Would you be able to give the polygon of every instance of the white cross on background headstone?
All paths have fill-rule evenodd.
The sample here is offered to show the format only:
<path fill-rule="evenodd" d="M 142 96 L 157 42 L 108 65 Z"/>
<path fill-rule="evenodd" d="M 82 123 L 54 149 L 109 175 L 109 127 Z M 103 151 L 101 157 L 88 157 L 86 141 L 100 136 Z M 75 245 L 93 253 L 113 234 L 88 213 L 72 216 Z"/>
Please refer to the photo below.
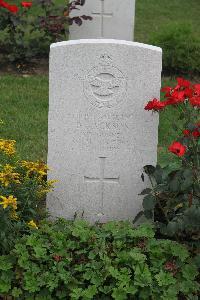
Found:
<path fill-rule="evenodd" d="M 106 177 L 105 176 L 105 163 L 106 157 L 99 157 L 100 161 L 100 177 L 93 177 L 95 178 L 84 176 L 84 179 L 86 183 L 100 183 L 101 193 L 101 206 L 102 212 L 103 214 L 103 210 L 104 204 L 103 206 L 104 200 L 104 183 L 119 183 L 119 177 L 114 178 Z"/>
<path fill-rule="evenodd" d="M 135 0 L 86 0 L 84 5 L 78 8 L 80 10 L 73 10 L 70 14 L 71 17 L 80 16 L 84 15 L 93 17 L 91 21 L 83 21 L 82 25 L 78 27 L 75 23 L 69 27 L 70 35 L 70 40 L 103 38 L 108 39 L 115 39 L 133 41 L 134 31 L 135 5 Z"/>
<path fill-rule="evenodd" d="M 96 17 L 100 17 L 101 19 L 100 37 L 103 38 L 104 36 L 104 18 L 107 17 L 112 17 L 113 15 L 113 13 L 109 13 L 105 12 L 105 4 L 104 0 L 98 0 L 101 1 L 101 12 L 92 12 L 92 16 L 93 15 Z"/>

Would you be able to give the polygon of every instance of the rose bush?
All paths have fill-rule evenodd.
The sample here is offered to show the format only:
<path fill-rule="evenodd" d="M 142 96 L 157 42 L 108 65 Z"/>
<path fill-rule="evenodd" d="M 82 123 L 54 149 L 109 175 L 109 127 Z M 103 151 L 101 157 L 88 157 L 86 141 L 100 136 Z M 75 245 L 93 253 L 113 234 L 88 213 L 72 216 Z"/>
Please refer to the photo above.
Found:
<path fill-rule="evenodd" d="M 177 139 L 169 145 L 168 150 L 180 159 L 180 164 L 177 166 L 168 165 L 164 167 L 158 166 L 145 166 L 144 171 L 148 174 L 152 187 L 144 190 L 141 195 L 145 195 L 143 202 L 144 213 L 146 217 L 154 220 L 160 232 L 172 236 L 177 239 L 187 241 L 193 245 L 200 237 L 200 84 L 194 84 L 182 78 L 178 78 L 176 87 L 165 87 L 161 90 L 164 94 L 164 102 L 157 99 L 150 100 L 145 107 L 145 110 L 150 110 L 157 113 L 164 113 L 171 106 L 177 110 L 182 127 L 179 128 L 176 120 L 174 128 L 177 133 Z"/>
<path fill-rule="evenodd" d="M 72 10 L 76 10 L 86 2 L 83 0 L 74 1 L 70 2 L 67 0 L 65 5 L 61 6 L 57 5 L 51 0 L 36 0 L 25 2 L 20 2 L 19 5 L 12 5 L 2 0 L 0 0 L 0 51 L 4 58 L 8 58 L 12 62 L 30 62 L 30 59 L 35 58 L 39 58 L 48 56 L 49 46 L 51 43 L 63 40 L 67 40 L 69 31 L 68 28 L 73 22 L 80 26 L 84 20 L 91 20 L 91 17 L 83 15 L 84 16 L 70 18 L 69 14 Z"/>

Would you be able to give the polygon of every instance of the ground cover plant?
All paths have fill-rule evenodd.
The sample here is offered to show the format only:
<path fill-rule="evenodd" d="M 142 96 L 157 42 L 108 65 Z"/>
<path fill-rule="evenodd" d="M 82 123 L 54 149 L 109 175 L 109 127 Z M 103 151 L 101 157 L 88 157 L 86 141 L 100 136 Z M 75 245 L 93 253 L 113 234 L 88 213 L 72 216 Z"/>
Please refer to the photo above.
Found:
<path fill-rule="evenodd" d="M 157 99 L 150 100 L 144 109 L 164 114 L 168 107 L 172 106 L 177 113 L 177 119 L 181 120 L 182 125 L 180 128 L 175 120 L 171 125 L 177 134 L 176 139 L 171 141 L 171 145 L 169 145 L 168 150 L 178 157 L 180 161 L 179 165 L 167 166 L 163 168 L 158 165 L 156 167 L 148 165 L 143 168 L 148 175 L 151 183 L 151 188 L 145 189 L 142 193 L 145 197 L 143 201 L 144 212 L 146 217 L 154 220 L 160 230 L 160 232 L 181 240 L 190 242 L 194 244 L 199 241 L 200 235 L 200 84 L 193 85 L 189 81 L 178 77 L 176 86 L 172 87 L 168 86 L 163 88 L 164 96 L 164 102 Z"/>
<path fill-rule="evenodd" d="M 114 299 L 118 300 L 133 299 L 161 299 L 165 300 L 186 299 L 197 300 L 199 287 L 197 280 L 198 271 L 195 262 L 190 258 L 189 253 L 185 247 L 175 242 L 167 240 L 155 240 L 154 231 L 150 225 L 144 224 L 137 228 L 133 228 L 132 224 L 128 222 L 112 222 L 99 226 L 89 226 L 84 220 L 78 220 L 71 222 L 60 220 L 55 223 L 42 224 L 38 229 L 33 229 L 31 234 L 23 237 L 16 243 L 13 249 L 8 255 L 0 256 L 0 295 L 4 296 L 9 295 L 16 299 L 87 299 Z"/>

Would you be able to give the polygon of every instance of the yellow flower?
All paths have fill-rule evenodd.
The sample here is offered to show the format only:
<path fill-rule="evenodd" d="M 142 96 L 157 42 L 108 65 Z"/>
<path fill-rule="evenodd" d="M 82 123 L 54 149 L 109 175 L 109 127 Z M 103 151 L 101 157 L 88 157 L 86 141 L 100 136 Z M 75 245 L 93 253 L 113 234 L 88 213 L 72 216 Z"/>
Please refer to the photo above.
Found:
<path fill-rule="evenodd" d="M 38 197 L 42 197 L 48 193 L 53 191 L 54 185 L 54 183 L 58 182 L 58 180 L 50 180 L 46 182 L 45 186 L 41 186 L 39 190 L 38 191 Z"/>
<path fill-rule="evenodd" d="M 17 208 L 17 198 L 16 198 L 12 195 L 8 196 L 9 197 L 0 196 L 0 198 L 4 201 L 0 202 L 0 205 L 4 206 L 3 207 L 3 209 L 5 209 L 9 206 L 13 208 L 15 211 Z"/>
<path fill-rule="evenodd" d="M 24 167 L 28 170 L 27 174 L 28 176 L 32 174 L 30 173 L 34 173 L 38 174 L 40 179 L 44 176 L 48 175 L 47 174 L 48 167 L 47 166 L 44 162 L 38 161 L 34 162 L 28 161 L 23 161 L 22 160 L 21 165 Z"/>
<path fill-rule="evenodd" d="M 28 222 L 27 225 L 31 228 L 38 229 L 38 227 L 34 221 L 32 220 Z"/>
<path fill-rule="evenodd" d="M 0 151 L 2 151 L 8 155 L 10 156 L 14 154 L 16 152 L 15 149 L 15 145 L 16 141 L 14 140 L 8 140 L 0 139 Z"/>
<path fill-rule="evenodd" d="M 19 220 L 19 217 L 16 211 L 14 210 L 13 209 L 10 213 L 10 218 L 14 220 Z"/>
<path fill-rule="evenodd" d="M 15 168 L 8 164 L 6 164 L 3 169 L 1 173 L 0 171 L 0 182 L 6 187 L 11 183 L 20 183 L 19 176 L 20 178 L 20 174 L 12 171 L 15 169 Z"/>

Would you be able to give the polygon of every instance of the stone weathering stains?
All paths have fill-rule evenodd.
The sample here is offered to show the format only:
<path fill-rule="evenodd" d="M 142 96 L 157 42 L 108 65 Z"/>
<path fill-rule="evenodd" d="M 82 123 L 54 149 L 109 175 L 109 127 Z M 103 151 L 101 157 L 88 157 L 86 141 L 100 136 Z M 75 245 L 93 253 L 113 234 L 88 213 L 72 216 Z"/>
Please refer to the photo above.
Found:
<path fill-rule="evenodd" d="M 85 22 L 79 27 L 75 25 L 70 26 L 70 39 L 72 40 L 90 38 L 110 38 L 128 40 L 133 41 L 134 29 L 135 5 L 135 0 L 125 0 L 121 1 L 117 0 L 86 0 L 85 5 L 81 7 L 79 11 L 72 11 L 71 16 L 80 15 L 84 15 L 91 16 L 94 20 Z"/>
<path fill-rule="evenodd" d="M 160 48 L 132 42 L 101 39 L 103 40 L 86 40 L 63 42 L 52 45 L 50 55 L 50 87 L 48 163 L 53 171 L 49 172 L 49 179 L 56 178 L 58 182 L 54 191 L 48 195 L 47 204 L 49 210 L 52 215 L 72 219 L 75 215 L 84 217 L 92 222 L 98 221 L 103 222 L 110 220 L 133 219 L 141 208 L 142 199 L 138 194 L 149 184 L 141 180 L 142 169 L 145 164 L 156 164 L 158 118 L 156 114 L 150 114 L 143 108 L 150 98 L 159 97 L 161 74 L 161 65 L 162 53 Z"/>

